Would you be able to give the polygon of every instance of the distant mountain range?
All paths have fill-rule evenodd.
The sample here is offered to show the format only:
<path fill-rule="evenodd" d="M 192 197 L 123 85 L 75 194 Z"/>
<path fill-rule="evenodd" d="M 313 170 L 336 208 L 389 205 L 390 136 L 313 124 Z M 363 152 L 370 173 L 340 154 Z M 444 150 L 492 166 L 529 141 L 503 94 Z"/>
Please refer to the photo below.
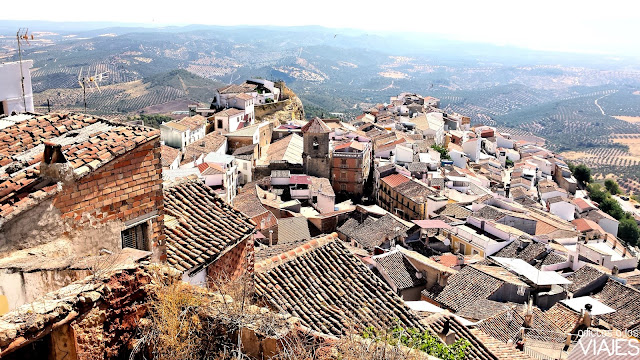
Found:
<path fill-rule="evenodd" d="M 621 164 L 640 165 L 634 142 L 620 141 L 620 136 L 640 133 L 639 124 L 617 119 L 612 116 L 640 116 L 640 80 L 639 59 L 577 54 L 552 53 L 492 45 L 460 42 L 423 34 L 384 34 L 345 29 L 329 29 L 315 26 L 307 27 L 228 27 L 193 25 L 182 27 L 151 27 L 138 25 L 4 21 L 0 25 L 0 61 L 17 60 L 15 34 L 18 27 L 28 26 L 36 38 L 25 48 L 23 58 L 35 60 L 32 75 L 37 105 L 43 105 L 48 98 L 54 107 L 81 109 L 81 93 L 76 79 L 80 70 L 91 73 L 108 71 L 109 77 L 101 85 L 102 92 L 90 92 L 87 99 L 89 111 L 103 115 L 114 114 L 126 115 L 144 109 L 155 111 L 181 110 L 189 102 L 210 103 L 213 90 L 218 86 L 254 77 L 283 80 L 302 99 L 308 117 L 337 112 L 352 117 L 374 104 L 384 102 L 399 92 L 408 91 L 441 98 L 443 107 L 471 116 L 473 122 L 499 126 L 514 132 L 532 133 L 546 138 L 555 151 L 595 152 L 599 149 L 621 151 L 616 159 L 626 159 Z"/>

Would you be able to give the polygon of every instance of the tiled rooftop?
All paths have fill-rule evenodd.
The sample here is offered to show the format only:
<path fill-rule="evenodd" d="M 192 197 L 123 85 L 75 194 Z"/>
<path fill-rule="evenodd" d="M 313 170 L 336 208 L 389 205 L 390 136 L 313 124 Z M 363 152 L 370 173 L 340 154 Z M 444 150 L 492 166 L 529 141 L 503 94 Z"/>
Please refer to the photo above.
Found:
<path fill-rule="evenodd" d="M 164 189 L 165 227 L 165 232 L 167 240 L 167 263 L 181 271 L 198 269 L 214 261 L 224 252 L 254 233 L 254 224 L 240 212 L 227 204 L 208 187 L 199 181 L 185 181 Z"/>
<path fill-rule="evenodd" d="M 447 284 L 442 292 L 437 296 L 435 300 L 445 306 L 455 311 L 457 311 L 473 303 L 479 299 L 487 299 L 505 283 L 503 281 L 489 275 L 484 272 L 477 269 L 473 266 L 466 266 L 456 274 L 450 277 Z"/>
<path fill-rule="evenodd" d="M 607 274 L 596 268 L 587 264 L 583 266 L 572 274 L 567 277 L 568 281 L 569 280 L 573 282 L 568 286 L 568 290 L 574 293 L 582 289 L 597 280 L 603 277 L 607 276 Z"/>
<path fill-rule="evenodd" d="M 602 291 L 595 296 L 595 299 L 616 310 L 612 313 L 600 315 L 602 319 L 611 324 L 616 328 L 620 330 L 630 329 L 636 327 L 640 324 L 640 291 L 632 287 L 621 284 L 614 280 L 609 279 Z"/>
<path fill-rule="evenodd" d="M 175 148 L 164 145 L 162 145 L 161 148 L 161 153 L 162 165 L 163 167 L 167 167 L 171 166 L 175 159 L 181 156 L 180 150 Z"/>
<path fill-rule="evenodd" d="M 369 216 L 361 222 L 353 218 L 350 218 L 338 228 L 338 231 L 351 238 L 355 239 L 362 247 L 368 251 L 373 251 L 375 247 L 379 246 L 386 240 L 399 236 L 406 236 L 406 232 L 409 228 L 389 214 L 386 214 L 377 220 L 375 217 Z M 394 231 L 399 227 L 399 232 Z"/>
<path fill-rule="evenodd" d="M 383 268 L 384 271 L 389 277 L 397 289 L 401 290 L 426 285 L 426 280 L 421 276 L 419 279 L 416 274 L 418 271 L 404 255 L 400 251 L 396 251 L 372 258 Z"/>
<path fill-rule="evenodd" d="M 184 158 L 183 163 L 191 162 L 198 158 L 202 155 L 206 155 L 212 152 L 217 152 L 223 146 L 224 146 L 227 140 L 225 136 L 213 132 L 206 135 L 201 139 L 190 144 L 186 146 L 184 154 Z"/>
<path fill-rule="evenodd" d="M 393 174 L 380 179 L 389 186 L 393 188 L 394 188 L 403 183 L 405 183 L 411 181 L 411 179 L 403 175 L 399 174 Z"/>
<path fill-rule="evenodd" d="M 88 115 L 72 113 L 52 113 L 45 115 L 39 115 L 4 128 L 0 130 L 0 220 L 12 216 L 40 200 L 57 192 L 57 186 L 40 178 L 38 164 L 43 160 L 44 142 L 61 145 L 62 152 L 72 169 L 75 179 L 83 177 L 119 156 L 124 154 L 138 146 L 158 137 L 160 132 L 152 129 L 121 124 Z"/>
<path fill-rule="evenodd" d="M 300 129 L 304 133 L 308 132 L 310 133 L 314 133 L 318 134 L 323 133 L 327 133 L 331 132 L 331 129 L 326 125 L 324 121 L 317 117 L 311 120 Z"/>
<path fill-rule="evenodd" d="M 302 324 L 309 328 L 326 334 L 341 335 L 351 328 L 361 329 L 368 326 L 385 329 L 393 327 L 399 322 L 402 326 L 422 328 L 418 320 L 386 284 L 377 277 L 337 239 L 337 234 L 332 234 L 323 238 L 315 239 L 295 249 L 256 264 L 256 295 L 278 310 L 284 311 L 301 319 Z"/>

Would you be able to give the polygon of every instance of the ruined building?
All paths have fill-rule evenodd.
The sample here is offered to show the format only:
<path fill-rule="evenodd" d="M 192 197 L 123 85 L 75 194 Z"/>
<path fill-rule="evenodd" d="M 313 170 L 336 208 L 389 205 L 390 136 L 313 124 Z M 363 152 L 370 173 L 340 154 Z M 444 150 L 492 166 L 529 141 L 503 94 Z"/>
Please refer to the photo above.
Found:
<path fill-rule="evenodd" d="M 29 116 L 0 130 L 0 304 L 6 304 L 4 312 L 30 302 L 43 294 L 57 289 L 92 273 L 100 265 L 79 261 L 87 257 L 121 252 L 123 248 L 133 248 L 151 253 L 151 260 L 163 262 L 166 258 L 163 225 L 163 202 L 159 132 L 151 129 L 120 124 L 87 115 L 70 113 L 51 113 L 43 116 Z"/>

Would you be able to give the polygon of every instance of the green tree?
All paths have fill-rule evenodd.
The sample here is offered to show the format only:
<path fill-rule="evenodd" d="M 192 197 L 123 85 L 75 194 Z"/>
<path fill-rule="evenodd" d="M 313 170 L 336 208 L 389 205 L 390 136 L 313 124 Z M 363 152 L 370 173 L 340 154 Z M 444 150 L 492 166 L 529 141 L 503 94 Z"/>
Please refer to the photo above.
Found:
<path fill-rule="evenodd" d="M 594 184 L 589 184 L 587 187 L 587 191 L 591 200 L 596 201 L 594 202 L 601 203 L 606 198 L 607 198 L 609 194 L 602 190 L 602 189 L 601 185 L 593 183 Z"/>
<path fill-rule="evenodd" d="M 451 159 L 448 153 L 448 150 L 443 146 L 435 144 L 434 144 L 430 147 L 433 149 L 439 152 L 441 156 L 441 160 L 442 159 L 450 160 Z"/>
<path fill-rule="evenodd" d="M 591 169 L 585 165 L 584 164 L 580 164 L 574 168 L 573 175 L 576 179 L 578 181 L 583 184 L 587 183 L 591 177 Z"/>
<path fill-rule="evenodd" d="M 618 232 L 618 237 L 623 240 L 627 241 L 630 245 L 637 245 L 640 237 L 640 230 L 636 222 L 633 218 L 625 218 L 620 221 Z"/>
<path fill-rule="evenodd" d="M 619 220 L 625 217 L 625 213 L 618 202 L 609 195 L 607 193 L 607 197 L 602 201 L 599 204 L 600 209 L 613 217 L 617 220 Z"/>
<path fill-rule="evenodd" d="M 604 183 L 604 185 L 608 192 L 613 195 L 621 194 L 622 193 L 618 184 L 615 180 L 611 179 L 606 179 Z"/>
<path fill-rule="evenodd" d="M 511 160 L 507 158 L 505 161 L 505 165 L 507 168 L 512 167 L 514 166 L 514 162 Z"/>

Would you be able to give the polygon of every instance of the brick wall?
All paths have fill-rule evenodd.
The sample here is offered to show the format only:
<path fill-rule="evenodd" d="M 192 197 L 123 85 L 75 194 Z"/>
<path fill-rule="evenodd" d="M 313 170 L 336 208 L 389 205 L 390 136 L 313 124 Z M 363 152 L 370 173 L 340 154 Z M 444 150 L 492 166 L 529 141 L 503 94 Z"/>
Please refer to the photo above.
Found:
<path fill-rule="evenodd" d="M 254 258 L 254 251 L 253 236 L 248 236 L 247 238 L 236 245 L 216 261 L 208 266 L 207 271 L 207 279 L 218 279 L 222 278 L 237 279 L 246 273 L 249 274 L 253 274 Z"/>
<path fill-rule="evenodd" d="M 160 141 L 156 139 L 138 147 L 130 152 L 116 159 L 77 181 L 63 187 L 63 191 L 54 199 L 53 204 L 61 213 L 61 217 L 70 221 L 74 229 L 91 227 L 106 223 L 117 222 L 123 223 L 155 212 L 158 216 L 150 221 L 148 229 L 148 250 L 154 251 L 154 260 L 164 261 L 166 257 L 166 249 L 164 245 L 163 222 L 162 166 L 160 159 Z M 115 231 L 110 235 L 105 234 L 104 241 L 106 245 L 113 245 L 112 241 L 120 245 L 120 232 Z"/>

